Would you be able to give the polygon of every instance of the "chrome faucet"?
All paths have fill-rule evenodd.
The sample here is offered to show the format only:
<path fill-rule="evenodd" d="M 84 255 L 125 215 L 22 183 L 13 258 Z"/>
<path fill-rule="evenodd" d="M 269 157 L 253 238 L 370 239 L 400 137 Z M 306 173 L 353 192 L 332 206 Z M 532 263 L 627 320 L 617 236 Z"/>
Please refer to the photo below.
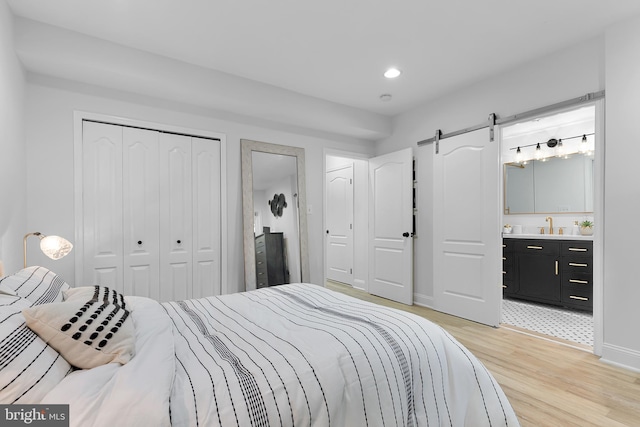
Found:
<path fill-rule="evenodd" d="M 549 222 L 549 233 L 547 233 L 551 235 L 554 234 L 553 225 L 553 221 L 552 217 L 548 216 L 550 217 L 546 217 L 545 220 L 547 222 Z"/>

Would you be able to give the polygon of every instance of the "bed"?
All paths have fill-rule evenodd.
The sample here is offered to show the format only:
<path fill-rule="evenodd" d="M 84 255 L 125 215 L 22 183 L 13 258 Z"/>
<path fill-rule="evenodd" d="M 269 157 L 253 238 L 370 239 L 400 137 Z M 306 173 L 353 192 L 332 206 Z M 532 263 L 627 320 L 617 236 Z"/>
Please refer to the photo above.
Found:
<path fill-rule="evenodd" d="M 72 288 L 52 272 L 41 267 L 32 267 L 0 280 L 0 352 L 9 353 L 16 340 L 9 336 L 17 330 L 32 342 L 42 341 L 36 350 L 25 348 L 21 366 L 15 361 L 0 360 L 0 403 L 69 403 L 71 425 L 86 426 L 136 425 L 146 426 L 518 426 L 517 418 L 505 395 L 491 374 L 469 351 L 439 326 L 412 314 L 362 301 L 315 285 L 293 284 L 216 297 L 163 303 L 140 297 L 122 297 L 108 290 L 102 306 L 126 307 L 127 316 L 113 315 L 120 325 L 116 337 L 130 323 L 129 352 L 119 353 L 120 359 L 79 370 L 84 361 L 67 363 L 77 355 L 34 332 L 29 324 L 32 312 L 85 300 L 92 291 L 94 300 L 102 301 L 100 287 Z M 40 363 L 41 368 L 30 375 L 22 374 Z M 46 364 L 36 361 L 46 353 Z M 15 326 L 1 328 L 11 320 Z M 17 391 L 13 386 L 25 382 Z"/>

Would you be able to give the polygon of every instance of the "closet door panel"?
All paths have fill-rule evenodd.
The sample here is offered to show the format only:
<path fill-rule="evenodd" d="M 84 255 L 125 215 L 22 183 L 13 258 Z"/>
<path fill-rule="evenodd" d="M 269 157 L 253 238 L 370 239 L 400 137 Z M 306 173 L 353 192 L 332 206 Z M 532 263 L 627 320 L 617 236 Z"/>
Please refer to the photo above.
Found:
<path fill-rule="evenodd" d="M 193 191 L 194 206 L 193 213 L 193 223 L 194 231 L 193 254 L 194 270 L 193 293 L 194 298 L 221 294 L 221 268 L 219 260 L 221 259 L 220 228 L 221 195 L 220 188 L 221 183 L 220 178 L 220 141 L 192 137 Z"/>
<path fill-rule="evenodd" d="M 159 151 L 160 194 L 160 301 L 173 301 L 191 298 L 192 292 L 192 257 L 193 233 L 192 222 L 193 210 L 191 165 L 191 138 L 187 136 L 161 133 Z"/>
<path fill-rule="evenodd" d="M 128 295 L 136 295 L 159 299 L 159 194 L 158 171 L 158 132 L 127 127 L 123 128 L 123 179 L 124 245 L 124 293 Z"/>
<path fill-rule="evenodd" d="M 86 285 L 99 284 L 123 291 L 123 249 L 122 245 L 123 223 L 121 190 L 122 186 L 122 130 L 120 126 L 84 121 L 83 126 L 82 170 L 83 178 L 82 202 L 83 206 L 83 278 Z"/>

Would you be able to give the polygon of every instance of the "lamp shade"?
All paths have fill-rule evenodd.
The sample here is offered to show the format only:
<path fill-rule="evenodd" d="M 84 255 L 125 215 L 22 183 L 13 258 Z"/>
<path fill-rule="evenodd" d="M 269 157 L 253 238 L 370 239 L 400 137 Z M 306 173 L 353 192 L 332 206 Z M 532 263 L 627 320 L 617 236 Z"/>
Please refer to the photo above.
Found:
<path fill-rule="evenodd" d="M 40 238 L 40 247 L 43 253 L 52 259 L 57 260 L 65 256 L 72 250 L 73 246 L 69 241 L 59 236 L 51 235 Z"/>

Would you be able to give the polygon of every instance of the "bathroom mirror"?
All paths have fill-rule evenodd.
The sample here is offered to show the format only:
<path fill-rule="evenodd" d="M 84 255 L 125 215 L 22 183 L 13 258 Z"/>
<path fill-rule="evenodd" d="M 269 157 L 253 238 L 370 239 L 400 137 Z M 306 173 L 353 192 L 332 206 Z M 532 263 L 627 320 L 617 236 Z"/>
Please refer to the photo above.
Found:
<path fill-rule="evenodd" d="M 525 164 L 509 163 L 504 165 L 504 214 L 561 213 L 593 213 L 593 195 L 594 191 L 593 170 L 593 156 L 575 153 L 568 158 L 553 157 L 544 161 L 533 160 Z"/>
<path fill-rule="evenodd" d="M 274 274 L 273 269 L 284 273 L 274 276 L 276 283 L 310 282 L 307 246 L 306 194 L 304 149 L 300 148 L 242 139 L 241 143 L 244 241 L 245 279 L 246 291 L 269 285 L 265 277 Z M 269 264 L 273 271 L 266 272 L 266 256 L 270 257 Z M 256 252 L 256 241 L 258 248 Z"/>

